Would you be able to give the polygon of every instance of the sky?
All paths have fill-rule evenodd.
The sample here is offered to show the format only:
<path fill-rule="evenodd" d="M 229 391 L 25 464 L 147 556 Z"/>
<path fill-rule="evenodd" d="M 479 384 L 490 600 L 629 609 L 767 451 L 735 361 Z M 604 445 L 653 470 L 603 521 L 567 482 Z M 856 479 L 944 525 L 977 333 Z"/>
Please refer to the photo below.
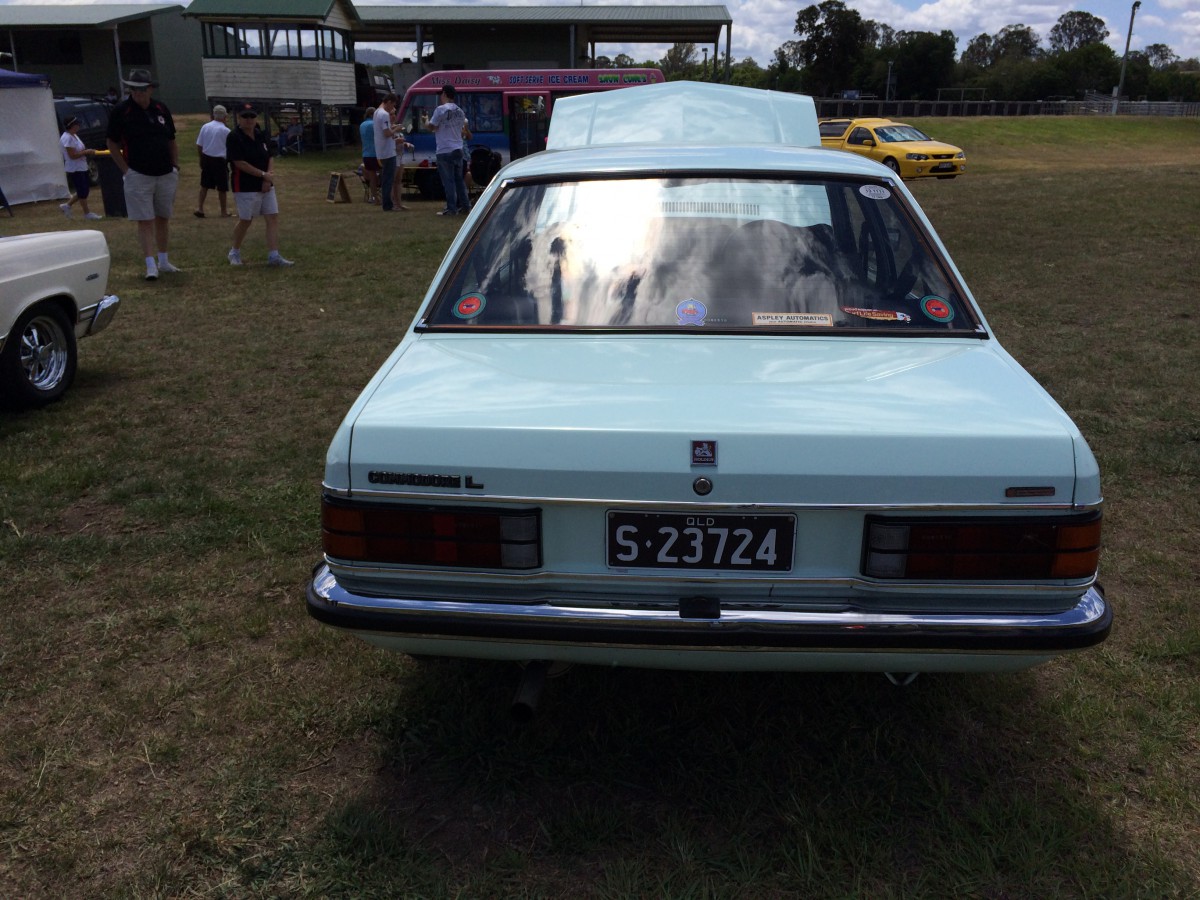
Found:
<path fill-rule="evenodd" d="M 978 33 L 995 34 L 1008 24 L 1023 24 L 1034 28 L 1046 46 L 1051 29 L 1063 13 L 1075 8 L 1103 18 L 1110 32 L 1107 41 L 1119 55 L 1124 52 L 1132 3 L 1125 0 L 1085 0 L 1079 4 L 1047 0 L 844 0 L 845 4 L 865 17 L 898 30 L 953 31 L 957 37 L 959 54 Z M 751 56 L 764 67 L 772 61 L 775 49 L 794 37 L 795 14 L 815 0 L 724 0 L 733 20 L 731 53 L 735 62 Z M 1134 51 L 1156 43 L 1166 44 L 1181 58 L 1200 57 L 1200 0 L 1143 0 L 1136 14 L 1130 47 Z M 610 57 L 625 51 L 637 61 L 662 58 L 667 48 L 653 45 L 599 45 L 596 52 Z M 544 0 L 491 0 L 487 5 L 578 5 Z M 370 45 L 404 58 L 412 51 L 411 44 Z M 477 5 L 471 0 L 424 0 L 425 5 Z M 361 6 L 403 5 L 391 0 L 362 0 Z M 40 0 L 44 3 L 94 3 L 98 0 Z M 29 0 L 0 0 L 0 6 L 24 3 Z M 636 0 L 626 0 L 626 5 L 657 5 Z M 725 53 L 724 37 L 719 52 Z M 661 5 L 676 5 L 660 0 Z"/>

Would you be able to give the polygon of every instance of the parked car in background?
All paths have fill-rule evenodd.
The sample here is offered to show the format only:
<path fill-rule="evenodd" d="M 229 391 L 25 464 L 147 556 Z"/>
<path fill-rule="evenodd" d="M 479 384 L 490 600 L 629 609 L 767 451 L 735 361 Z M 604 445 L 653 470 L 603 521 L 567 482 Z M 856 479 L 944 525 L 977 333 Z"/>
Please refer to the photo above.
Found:
<path fill-rule="evenodd" d="M 448 252 L 408 332 L 350 409 L 327 451 L 322 500 L 323 557 L 308 587 L 310 615 L 386 648 L 419 655 L 714 670 L 1015 671 L 1105 640 L 1112 617 L 1097 580 L 1102 503 L 1097 462 L 1071 419 L 1001 346 L 929 221 L 900 179 L 871 160 L 822 151 L 811 98 L 718 85 L 678 82 L 560 100 L 545 151 L 508 164 L 487 188 Z M 716 144 L 710 122 L 722 121 L 727 143 Z"/>
<path fill-rule="evenodd" d="M 109 119 L 110 106 L 101 100 L 76 97 L 64 97 L 54 99 L 55 111 L 60 135 L 65 129 L 65 122 L 72 116 L 79 118 L 81 126 L 78 136 L 86 148 L 101 150 L 106 149 L 106 135 Z M 95 159 L 91 156 L 87 160 L 90 181 L 94 187 L 99 184 L 99 173 Z"/>
<path fill-rule="evenodd" d="M 830 148 L 847 150 L 881 162 L 905 179 L 928 177 L 951 179 L 966 171 L 966 159 L 964 151 L 959 147 L 934 140 L 913 126 L 885 119 L 822 119 L 819 123 L 822 145 Z"/>
<path fill-rule="evenodd" d="M 98 333 L 110 324 L 119 307 L 119 298 L 106 292 L 110 256 L 104 234 L 91 230 L 74 230 L 0 238 L 0 398 L 8 407 L 27 408 L 41 406 L 59 399 L 71 384 L 77 367 L 77 339 Z"/>
<path fill-rule="evenodd" d="M 390 77 L 363 63 L 355 63 L 354 67 L 356 98 L 357 105 L 362 108 L 377 107 L 387 95 L 395 91 Z"/>

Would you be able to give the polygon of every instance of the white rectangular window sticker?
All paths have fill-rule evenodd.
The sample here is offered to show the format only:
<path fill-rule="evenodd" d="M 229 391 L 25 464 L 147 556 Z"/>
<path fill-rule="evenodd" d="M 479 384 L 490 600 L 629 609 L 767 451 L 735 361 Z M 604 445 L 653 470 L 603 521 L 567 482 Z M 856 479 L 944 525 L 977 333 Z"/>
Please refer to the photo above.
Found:
<path fill-rule="evenodd" d="M 753 324 L 757 326 L 833 326 L 833 319 L 831 314 L 819 313 L 777 313 L 755 312 L 753 316 Z"/>

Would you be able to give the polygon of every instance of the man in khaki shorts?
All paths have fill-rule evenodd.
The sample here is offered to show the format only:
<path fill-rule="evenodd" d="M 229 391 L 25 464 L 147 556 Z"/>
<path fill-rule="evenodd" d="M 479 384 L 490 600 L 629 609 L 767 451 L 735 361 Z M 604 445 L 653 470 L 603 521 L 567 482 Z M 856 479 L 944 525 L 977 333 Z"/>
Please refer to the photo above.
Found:
<path fill-rule="evenodd" d="M 123 182 L 128 218 L 137 222 L 139 239 L 146 264 L 145 280 L 154 281 L 162 274 L 180 272 L 168 259 L 169 226 L 178 180 L 178 152 L 172 115 L 164 104 L 152 99 L 151 92 L 158 84 L 151 79 L 149 70 L 135 68 L 124 82 L 130 95 L 114 108 L 110 117 L 106 143 L 114 161 L 124 174 Z"/>
<path fill-rule="evenodd" d="M 241 253 L 242 243 L 254 218 L 261 217 L 265 223 L 268 254 L 267 265 L 276 268 L 293 266 L 293 262 L 281 256 L 278 248 L 279 238 L 279 209 L 275 187 L 277 177 L 273 167 L 273 145 L 257 126 L 257 110 L 253 103 L 245 102 L 237 108 L 237 127 L 227 136 L 226 155 L 231 167 L 232 184 L 239 220 L 234 229 L 228 259 L 231 265 L 240 266 L 244 265 Z"/>

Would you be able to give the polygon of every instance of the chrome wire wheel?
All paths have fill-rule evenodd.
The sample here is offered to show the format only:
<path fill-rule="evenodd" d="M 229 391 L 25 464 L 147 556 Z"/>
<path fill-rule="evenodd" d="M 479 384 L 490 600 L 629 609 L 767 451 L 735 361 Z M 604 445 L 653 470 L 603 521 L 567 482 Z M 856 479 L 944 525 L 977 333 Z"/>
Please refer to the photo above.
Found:
<path fill-rule="evenodd" d="M 40 391 L 53 391 L 62 381 L 67 371 L 70 353 L 66 334 L 60 322 L 50 315 L 41 314 L 29 321 L 20 336 L 19 354 L 20 364 L 30 386 Z"/>

